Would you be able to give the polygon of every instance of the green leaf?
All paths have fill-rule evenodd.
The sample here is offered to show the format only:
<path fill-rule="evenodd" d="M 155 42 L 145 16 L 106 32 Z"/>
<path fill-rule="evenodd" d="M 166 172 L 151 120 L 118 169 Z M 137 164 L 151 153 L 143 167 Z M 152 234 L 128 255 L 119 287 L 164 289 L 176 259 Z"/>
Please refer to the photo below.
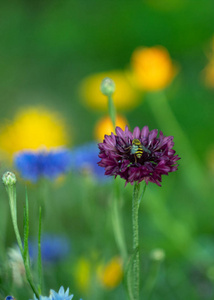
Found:
<path fill-rule="evenodd" d="M 124 277 L 124 281 L 125 287 L 128 293 L 129 297 L 130 300 L 134 300 L 134 298 L 132 288 L 132 280 L 133 278 L 132 273 L 132 269 L 131 269 L 133 265 L 134 260 L 139 250 L 139 247 L 136 247 L 134 251 L 130 256 L 126 264 L 125 268 Z"/>
<path fill-rule="evenodd" d="M 42 278 L 42 265 L 41 248 L 41 231 L 42 215 L 41 213 L 42 209 L 40 205 L 39 212 L 39 222 L 38 239 L 38 276 L 39 282 L 38 289 L 40 294 L 41 294 Z"/>
<path fill-rule="evenodd" d="M 29 229 L 29 213 L 28 202 L 27 187 L 26 190 L 25 202 L 24 213 L 24 247 L 23 258 L 25 262 L 29 263 L 29 252 L 28 245 Z"/>

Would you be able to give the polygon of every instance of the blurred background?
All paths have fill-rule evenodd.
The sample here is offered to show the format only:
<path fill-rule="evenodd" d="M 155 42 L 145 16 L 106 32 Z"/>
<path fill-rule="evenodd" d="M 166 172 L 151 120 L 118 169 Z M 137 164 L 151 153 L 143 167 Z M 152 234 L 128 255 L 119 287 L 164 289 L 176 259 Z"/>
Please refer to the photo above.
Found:
<path fill-rule="evenodd" d="M 150 299 L 214 299 L 214 206 L 213 202 L 214 164 L 214 20 L 213 16 L 214 4 L 212 0 L 136 0 L 100 1 L 96 0 L 62 1 L 17 1 L 1 2 L 0 35 L 0 145 L 2 173 L 9 168 L 16 172 L 12 163 L 15 152 L 26 149 L 35 149 L 39 146 L 65 146 L 80 153 L 77 147 L 102 140 L 109 127 L 105 120 L 108 114 L 107 101 L 99 89 L 101 80 L 108 75 L 116 82 L 115 104 L 121 119 L 117 124 L 123 127 L 127 123 L 132 131 L 135 126 L 141 127 L 148 125 L 151 130 L 157 128 L 167 135 L 174 135 L 175 149 L 181 158 L 178 171 L 163 179 L 162 188 L 149 183 L 140 211 L 140 228 L 142 255 L 142 292 Z M 52 289 L 58 290 L 61 285 L 68 286 L 78 299 L 126 299 L 120 270 L 115 281 L 108 283 L 103 279 L 99 283 L 97 267 L 106 264 L 119 254 L 114 238 L 110 213 L 110 195 L 114 184 L 112 180 L 99 182 L 96 177 L 92 182 L 87 172 L 78 172 L 87 152 L 86 146 L 75 171 L 66 177 L 55 182 L 28 184 L 32 233 L 32 237 L 37 235 L 38 197 L 47 197 L 44 212 L 44 232 L 66 236 L 70 248 L 62 263 L 44 265 L 45 291 Z M 30 108 L 38 112 L 35 119 L 41 133 L 46 126 L 39 113 L 51 112 L 66 133 L 52 144 L 44 141 L 35 145 L 27 140 L 34 137 Z M 10 218 L 6 192 L 1 187 L 1 224 L 2 232 L 1 243 L 2 253 L 15 244 L 15 240 Z M 123 199 L 121 207 L 125 222 L 124 226 L 128 246 L 131 250 L 131 202 L 132 188 L 129 184 L 125 189 L 123 180 L 119 185 Z M 1 262 L 1 289 L 2 299 L 10 292 L 24 298 L 32 297 L 29 290 L 25 290 L 26 284 L 18 285 L 5 276 L 6 266 Z M 17 185 L 19 202 L 19 222 L 22 229 L 25 181 L 20 177 Z M 160 259 L 150 253 L 158 248 L 165 257 Z M 147 70 L 153 68 L 157 60 L 158 70 L 147 74 Z M 56 124 L 46 132 L 56 133 Z M 19 130 L 14 127 L 17 122 L 21 124 Z M 88 163 L 96 163 L 93 156 Z M 28 121 L 24 122 L 25 116 L 30 116 Z M 17 144 L 23 137 L 24 143 Z M 159 78 L 166 78 L 159 84 Z M 143 85 L 148 78 L 148 86 Z M 140 52 L 147 48 L 148 53 Z"/>

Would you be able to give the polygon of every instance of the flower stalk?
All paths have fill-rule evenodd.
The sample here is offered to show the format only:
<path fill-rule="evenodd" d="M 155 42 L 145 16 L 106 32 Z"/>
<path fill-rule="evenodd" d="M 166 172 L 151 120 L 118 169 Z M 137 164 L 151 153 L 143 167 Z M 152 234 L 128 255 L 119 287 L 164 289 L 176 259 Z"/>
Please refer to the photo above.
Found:
<path fill-rule="evenodd" d="M 112 97 L 110 96 L 108 96 L 108 108 L 110 117 L 112 121 L 113 126 L 115 129 L 116 125 L 116 112 Z"/>
<path fill-rule="evenodd" d="M 120 211 L 120 205 L 119 187 L 118 182 L 115 182 L 115 189 L 113 198 L 111 204 L 111 212 L 113 227 L 115 237 L 123 262 L 126 262 L 128 254 L 127 255 L 127 250 L 124 233 L 122 221 L 122 217 Z"/>
<path fill-rule="evenodd" d="M 129 259 L 125 259 L 126 268 L 125 275 L 125 281 L 127 284 L 128 295 L 130 300 L 139 300 L 140 282 L 140 266 L 139 243 L 139 231 L 138 216 L 140 203 L 145 191 L 146 185 L 151 182 L 161 186 L 162 176 L 168 174 L 177 170 L 178 166 L 177 162 L 180 158 L 173 148 L 174 144 L 173 140 L 174 136 L 164 136 L 162 132 L 158 133 L 157 129 L 150 131 L 147 125 L 141 129 L 137 126 L 132 133 L 127 125 L 123 131 L 120 127 L 115 127 L 115 134 L 105 135 L 103 142 L 98 144 L 100 151 L 99 156 L 101 160 L 98 165 L 105 168 L 105 175 L 110 175 L 115 177 L 119 176 L 126 181 L 125 185 L 130 182 L 134 187 L 132 201 L 132 219 L 133 241 L 133 252 Z M 118 204 L 119 194 L 115 194 L 115 202 L 112 216 L 114 223 L 115 238 L 122 256 L 126 257 L 124 250 L 125 240 L 123 236 L 122 226 L 119 217 L 119 209 Z M 105 78 L 101 85 L 101 92 L 109 98 L 109 113 L 114 127 L 115 125 L 115 111 L 113 103 L 112 96 L 115 87 L 111 79 Z M 144 181 L 145 185 L 140 196 L 140 182 Z"/>
<path fill-rule="evenodd" d="M 17 241 L 19 247 L 21 252 L 22 256 L 24 255 L 24 251 L 21 238 L 18 227 L 17 220 L 17 216 L 16 199 L 16 190 L 15 186 L 10 186 L 6 188 L 9 198 L 9 203 L 11 215 L 13 225 L 15 234 Z"/>
<path fill-rule="evenodd" d="M 115 88 L 115 84 L 113 80 L 107 77 L 105 78 L 104 78 L 101 84 L 101 92 L 108 97 L 108 106 L 109 116 L 110 116 L 114 129 L 116 126 L 116 111 L 112 97 L 113 92 L 114 94 Z"/>
<path fill-rule="evenodd" d="M 202 198 L 207 197 L 207 195 L 211 193 L 210 186 L 205 175 L 204 169 L 199 160 L 190 142 L 185 133 L 181 127 L 174 114 L 169 104 L 168 100 L 166 96 L 165 91 L 157 91 L 159 92 L 148 93 L 147 96 L 148 100 L 147 102 L 152 112 L 158 123 L 164 130 L 169 130 L 175 132 L 176 134 L 177 147 L 179 151 L 185 153 L 182 159 L 184 160 L 184 164 L 186 164 L 187 168 L 183 168 L 183 173 L 185 180 L 192 189 L 196 196 Z"/>
<path fill-rule="evenodd" d="M 120 195 L 119 183 L 117 180 L 115 183 L 114 193 L 113 198 L 111 202 L 111 212 L 113 227 L 115 239 L 121 256 L 124 264 L 127 260 L 127 256 L 128 257 L 126 244 L 125 240 L 125 236 L 123 228 L 121 212 L 119 205 Z M 113 80 L 107 77 L 108 78 L 104 78 L 101 84 L 101 91 L 108 99 L 108 109 L 110 118 L 112 122 L 113 127 L 115 130 L 116 124 L 116 108 L 115 108 L 113 100 L 112 95 L 115 91 L 115 84 Z"/>
<path fill-rule="evenodd" d="M 140 186 L 141 185 L 136 182 L 135 182 L 134 186 L 132 204 L 132 219 L 133 239 L 133 251 L 135 254 L 133 261 L 132 274 L 133 274 L 132 278 L 133 282 L 133 298 L 134 300 L 138 300 L 139 299 L 139 295 L 140 275 L 140 268 L 139 249 L 139 226 L 138 222 L 139 202 L 139 196 Z"/>
<path fill-rule="evenodd" d="M 35 295 L 39 298 L 39 294 L 33 282 L 32 276 L 30 268 L 30 263 L 28 247 L 28 240 L 29 226 L 28 205 L 28 199 L 26 196 L 26 205 L 24 215 L 24 247 L 23 247 L 17 221 L 17 216 L 16 195 L 16 175 L 10 172 L 7 172 L 3 175 L 2 180 L 8 194 L 12 221 L 13 226 L 18 245 L 23 259 L 26 275 L 27 280 L 29 284 Z"/>
<path fill-rule="evenodd" d="M 41 238 L 42 222 L 42 208 L 40 205 L 39 210 L 39 223 L 38 240 L 38 274 L 39 282 L 38 289 L 40 294 L 42 294 L 42 263 L 41 246 Z"/>

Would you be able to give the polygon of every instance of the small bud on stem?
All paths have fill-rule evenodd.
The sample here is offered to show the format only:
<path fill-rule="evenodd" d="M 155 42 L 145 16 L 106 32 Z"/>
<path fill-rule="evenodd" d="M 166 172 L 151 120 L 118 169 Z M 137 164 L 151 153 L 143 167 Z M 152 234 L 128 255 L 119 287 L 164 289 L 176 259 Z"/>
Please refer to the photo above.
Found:
<path fill-rule="evenodd" d="M 116 89 L 114 81 L 110 78 L 107 77 L 102 80 L 100 88 L 102 93 L 106 96 L 111 96 L 115 91 L 115 87 Z"/>
<path fill-rule="evenodd" d="M 16 177 L 14 173 L 8 171 L 4 173 L 2 177 L 3 184 L 6 186 L 11 186 L 15 184 L 16 184 Z"/>

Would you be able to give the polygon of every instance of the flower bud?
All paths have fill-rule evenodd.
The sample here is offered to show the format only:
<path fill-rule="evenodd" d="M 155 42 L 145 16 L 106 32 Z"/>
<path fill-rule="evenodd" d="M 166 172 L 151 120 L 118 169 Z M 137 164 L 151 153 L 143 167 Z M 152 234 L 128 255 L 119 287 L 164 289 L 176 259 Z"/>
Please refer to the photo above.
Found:
<path fill-rule="evenodd" d="M 111 78 L 107 77 L 103 79 L 100 87 L 102 93 L 107 96 L 111 96 L 115 91 L 115 87 L 116 89 L 114 81 Z"/>
<path fill-rule="evenodd" d="M 157 261 L 163 261 L 165 258 L 165 253 L 163 249 L 156 248 L 158 249 L 154 249 L 151 253 L 150 256 L 152 260 Z"/>
<path fill-rule="evenodd" d="M 6 186 L 14 186 L 12 185 L 16 184 L 16 177 L 14 173 L 8 171 L 4 173 L 2 177 L 3 184 Z"/>

